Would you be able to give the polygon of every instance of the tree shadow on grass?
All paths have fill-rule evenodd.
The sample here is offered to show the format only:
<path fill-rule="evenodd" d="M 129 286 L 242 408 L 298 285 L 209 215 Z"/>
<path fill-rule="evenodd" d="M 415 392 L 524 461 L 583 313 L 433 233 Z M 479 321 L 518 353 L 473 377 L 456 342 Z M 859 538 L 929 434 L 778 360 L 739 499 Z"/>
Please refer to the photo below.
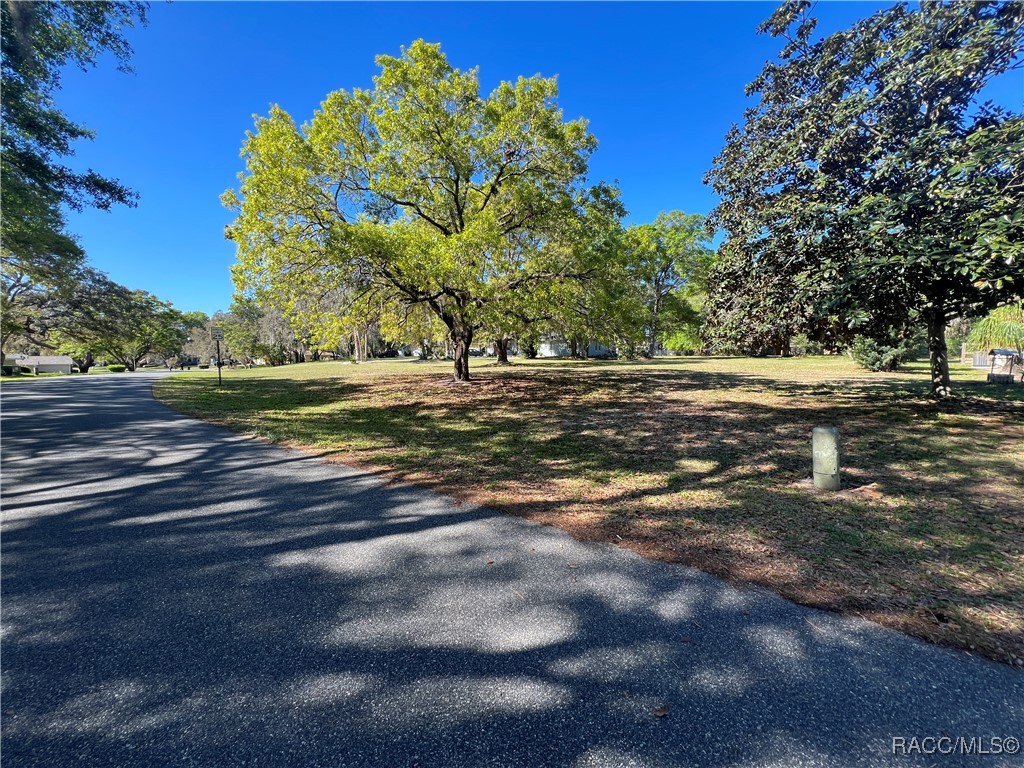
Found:
<path fill-rule="evenodd" d="M 1002 661 L 1023 656 L 1024 580 L 1016 560 L 1023 547 L 1019 500 L 1024 494 L 1019 457 L 1005 452 L 1016 436 L 1023 437 L 1024 404 L 972 397 L 949 407 L 926 399 L 927 381 L 885 380 L 800 383 L 752 375 L 659 367 L 638 372 L 587 363 L 546 369 L 501 369 L 479 377 L 471 387 L 451 388 L 444 377 L 388 377 L 384 380 L 248 381 L 233 395 L 250 409 L 240 426 L 270 438 L 310 446 L 335 446 L 339 458 L 491 507 L 563 527 L 582 538 L 621 542 L 655 557 L 684 562 L 729 578 L 758 582 L 800 602 L 867 615 L 928 639 L 978 649 Z M 818 422 L 842 428 L 846 484 L 866 487 L 862 494 L 816 495 L 798 483 L 809 475 L 809 433 Z"/>

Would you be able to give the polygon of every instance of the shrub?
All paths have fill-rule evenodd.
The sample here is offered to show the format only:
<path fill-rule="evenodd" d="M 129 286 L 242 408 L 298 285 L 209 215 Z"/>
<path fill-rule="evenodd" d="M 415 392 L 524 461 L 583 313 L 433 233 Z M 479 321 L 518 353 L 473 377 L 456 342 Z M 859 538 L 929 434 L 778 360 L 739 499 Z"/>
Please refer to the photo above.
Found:
<path fill-rule="evenodd" d="M 791 349 L 793 353 L 798 356 L 815 355 L 820 355 L 824 354 L 824 347 L 820 342 L 810 339 L 807 334 L 801 333 L 792 337 L 791 342 Z"/>
<path fill-rule="evenodd" d="M 209 364 L 200 364 L 199 363 L 198 368 L 202 370 L 209 369 Z"/>
<path fill-rule="evenodd" d="M 126 365 L 121 364 L 108 365 L 108 371 L 115 373 L 121 373 L 126 371 Z"/>
<path fill-rule="evenodd" d="M 892 344 L 884 344 L 866 336 L 856 336 L 847 351 L 849 356 L 858 366 L 874 372 L 887 371 L 895 371 L 901 363 L 915 358 L 918 344 L 916 340 L 910 339 L 892 342 Z"/>

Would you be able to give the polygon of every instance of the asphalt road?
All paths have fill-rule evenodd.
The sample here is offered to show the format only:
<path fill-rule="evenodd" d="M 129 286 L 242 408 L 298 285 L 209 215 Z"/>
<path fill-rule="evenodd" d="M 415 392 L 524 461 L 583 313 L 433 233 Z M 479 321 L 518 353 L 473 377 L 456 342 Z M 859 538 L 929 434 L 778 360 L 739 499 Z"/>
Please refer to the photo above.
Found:
<path fill-rule="evenodd" d="M 248 439 L 176 414 L 150 398 L 155 373 L 42 380 L 4 385 L 2 393 L 2 761 L 4 768 L 82 766 L 732 766 L 1021 765 L 1022 755 L 987 755 L 893 754 L 893 739 L 981 738 L 975 745 L 994 752 L 993 738 L 1024 738 L 1024 672 L 969 655 L 931 646 L 868 623 L 800 607 L 756 590 L 738 590 L 694 570 L 647 561 L 613 547 L 578 543 L 559 531 L 451 502 L 444 497 Z M 924 749 L 947 749 L 956 742 L 918 741 Z"/>

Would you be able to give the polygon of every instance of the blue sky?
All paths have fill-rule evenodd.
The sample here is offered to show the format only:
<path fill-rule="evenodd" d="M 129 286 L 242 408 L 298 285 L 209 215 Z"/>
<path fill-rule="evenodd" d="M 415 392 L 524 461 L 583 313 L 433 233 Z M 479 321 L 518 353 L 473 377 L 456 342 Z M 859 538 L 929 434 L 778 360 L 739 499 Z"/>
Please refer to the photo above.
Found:
<path fill-rule="evenodd" d="M 441 43 L 452 64 L 461 69 L 479 66 L 483 90 L 520 75 L 559 75 L 561 105 L 567 118 L 586 117 L 600 144 L 591 164 L 592 179 L 618 180 L 632 222 L 649 221 L 664 209 L 707 214 L 716 200 L 701 181 L 731 124 L 740 121 L 746 101 L 742 89 L 779 50 L 779 41 L 755 34 L 756 27 L 776 6 L 772 3 L 483 3 L 179 2 L 152 5 L 149 26 L 131 31 L 135 74 L 119 74 L 109 60 L 87 73 L 67 72 L 57 102 L 70 117 L 96 131 L 95 141 L 78 143 L 72 164 L 118 178 L 139 193 L 139 207 L 69 214 L 69 227 L 85 248 L 92 264 L 123 284 L 153 292 L 183 310 L 227 310 L 233 292 L 229 270 L 235 250 L 222 234 L 232 215 L 219 204 L 220 193 L 236 184 L 241 143 L 255 113 L 266 114 L 271 103 L 278 103 L 300 122 L 307 120 L 331 90 L 371 86 L 376 53 L 396 54 L 415 38 Z M 818 5 L 822 31 L 841 28 L 883 6 L 875 3 L 833 3 Z M 996 83 L 990 93 L 996 101 L 1019 111 L 1024 92 L 1024 73 L 1017 72 Z"/>

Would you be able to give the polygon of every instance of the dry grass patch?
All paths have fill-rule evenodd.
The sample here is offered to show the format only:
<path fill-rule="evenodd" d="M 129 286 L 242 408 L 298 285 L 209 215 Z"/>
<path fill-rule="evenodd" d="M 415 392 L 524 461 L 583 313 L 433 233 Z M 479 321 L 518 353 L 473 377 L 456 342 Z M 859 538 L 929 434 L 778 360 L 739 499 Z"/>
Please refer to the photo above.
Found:
<path fill-rule="evenodd" d="M 157 385 L 157 396 L 176 408 L 254 435 L 329 454 L 332 459 L 379 470 L 392 478 L 435 487 L 449 495 L 561 527 L 579 538 L 613 541 L 649 556 L 683 562 L 733 580 L 761 584 L 799 602 L 867 617 L 933 641 L 968 648 L 1009 663 L 1024 663 L 1024 398 L 1019 391 L 984 387 L 977 372 L 957 369 L 962 400 L 939 406 L 927 398 L 927 376 L 922 365 L 900 374 L 863 374 L 840 358 L 777 360 L 681 358 L 647 363 L 539 362 L 503 367 L 478 365 L 471 385 L 452 386 L 446 364 L 377 363 L 361 366 L 327 363 L 230 373 L 221 392 L 208 374 L 170 376 Z M 810 430 L 818 423 L 837 424 L 842 431 L 846 492 L 820 495 L 808 487 Z"/>

